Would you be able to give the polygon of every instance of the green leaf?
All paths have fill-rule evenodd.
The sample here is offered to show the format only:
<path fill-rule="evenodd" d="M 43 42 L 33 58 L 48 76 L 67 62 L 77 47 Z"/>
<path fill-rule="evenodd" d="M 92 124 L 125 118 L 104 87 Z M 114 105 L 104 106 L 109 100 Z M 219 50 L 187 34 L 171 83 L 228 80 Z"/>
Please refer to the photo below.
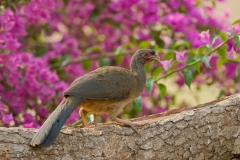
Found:
<path fill-rule="evenodd" d="M 218 59 L 216 65 L 218 70 L 220 70 L 221 67 L 224 62 L 222 59 Z"/>
<path fill-rule="evenodd" d="M 238 54 L 237 53 L 236 60 L 239 61 L 240 61 L 240 55 Z"/>
<path fill-rule="evenodd" d="M 195 57 L 197 56 L 191 54 L 187 57 L 186 64 L 193 63 L 191 62 L 195 61 Z"/>
<path fill-rule="evenodd" d="M 158 47 L 160 46 L 155 45 L 154 48 L 154 50 L 158 53 L 163 52 L 163 48 Z"/>
<path fill-rule="evenodd" d="M 54 58 L 50 60 L 51 68 L 52 69 L 54 69 L 59 68 L 61 64 L 61 60 L 58 58 Z"/>
<path fill-rule="evenodd" d="M 99 59 L 101 60 L 99 62 L 101 67 L 104 66 L 109 66 L 110 65 L 110 61 L 108 57 L 104 57 Z"/>
<path fill-rule="evenodd" d="M 239 81 L 240 79 L 240 65 L 237 66 L 239 67 L 237 67 L 235 75 L 237 80 Z"/>
<path fill-rule="evenodd" d="M 169 60 L 174 58 L 175 57 L 175 53 L 173 52 L 167 52 L 164 54 L 164 58 L 162 59 L 167 60 Z"/>
<path fill-rule="evenodd" d="M 161 72 L 165 69 L 162 68 L 158 68 L 154 70 L 153 73 L 153 79 L 156 80 Z"/>
<path fill-rule="evenodd" d="M 72 124 L 70 125 L 73 126 L 78 126 L 83 123 L 82 119 L 79 119 L 79 120 Z"/>
<path fill-rule="evenodd" d="M 88 116 L 86 117 L 88 122 L 90 122 L 90 123 L 94 121 L 94 114 L 88 114 L 90 115 L 86 115 Z"/>
<path fill-rule="evenodd" d="M 179 40 L 175 42 L 172 47 L 174 48 L 172 49 L 176 49 L 180 47 L 190 48 L 191 47 L 191 43 L 190 45 L 189 41 L 185 40 Z"/>
<path fill-rule="evenodd" d="M 203 53 L 208 49 L 210 49 L 206 46 L 202 46 L 198 48 L 197 51 L 197 55 L 200 56 L 201 54 L 205 54 Z"/>
<path fill-rule="evenodd" d="M 223 96 L 225 95 L 225 91 L 223 90 L 221 90 L 217 98 L 218 99 L 219 99 Z"/>
<path fill-rule="evenodd" d="M 82 63 L 84 71 L 85 70 L 89 70 L 91 66 L 91 60 L 89 58 L 88 60 L 84 60 Z"/>
<path fill-rule="evenodd" d="M 182 72 L 184 76 L 185 83 L 189 88 L 190 90 L 190 86 L 193 78 L 192 72 L 189 68 L 187 71 L 182 71 Z"/>
<path fill-rule="evenodd" d="M 69 56 L 67 54 L 63 54 L 61 58 L 61 66 L 63 66 L 67 64 L 69 60 Z"/>
<path fill-rule="evenodd" d="M 146 88 L 149 94 L 151 94 L 154 81 L 154 79 L 152 78 L 147 78 L 146 83 Z"/>
<path fill-rule="evenodd" d="M 216 36 L 213 38 L 211 46 L 214 44 L 219 37 L 219 36 L 220 35 Z"/>
<path fill-rule="evenodd" d="M 141 43 L 140 41 L 139 48 L 142 49 L 149 48 L 149 46 L 151 46 L 150 42 L 148 41 L 142 41 Z"/>
<path fill-rule="evenodd" d="M 165 98 L 167 89 L 165 85 L 163 84 L 158 84 L 158 86 L 162 100 L 163 99 Z"/>
<path fill-rule="evenodd" d="M 211 68 L 209 61 L 209 57 L 207 55 L 203 54 L 201 56 L 200 54 L 201 61 L 209 68 Z"/>
<path fill-rule="evenodd" d="M 89 17 L 89 20 L 93 22 L 94 20 L 95 22 L 95 18 L 96 20 L 99 15 L 99 9 L 94 9 L 91 13 Z"/>
<path fill-rule="evenodd" d="M 155 41 L 157 46 L 161 47 L 159 48 L 164 48 L 165 44 L 163 40 L 159 38 L 159 36 L 161 33 L 161 31 L 153 31 L 152 30 L 151 35 Z"/>
<path fill-rule="evenodd" d="M 240 19 L 236 20 L 231 24 L 234 25 L 240 23 Z"/>
<path fill-rule="evenodd" d="M 121 46 L 124 48 L 133 49 L 135 47 L 134 43 L 126 43 Z"/>
<path fill-rule="evenodd" d="M 115 56 L 117 63 L 120 64 L 122 63 L 123 55 L 119 55 Z"/>
<path fill-rule="evenodd" d="M 114 53 L 114 55 L 120 55 L 123 51 L 123 50 L 122 46 L 118 47 L 117 47 Z"/>
<path fill-rule="evenodd" d="M 234 35 L 234 42 L 236 49 L 238 49 L 240 45 L 240 40 L 239 35 Z"/>
<path fill-rule="evenodd" d="M 138 113 L 142 113 L 142 108 L 141 103 L 142 99 L 140 95 L 139 97 L 135 99 L 132 103 L 133 107 Z"/>
<path fill-rule="evenodd" d="M 223 32 L 218 35 L 221 37 L 222 41 L 226 41 L 227 39 L 227 34 L 224 32 Z"/>
<path fill-rule="evenodd" d="M 88 123 L 89 121 L 89 123 L 94 121 L 94 115 L 92 114 L 88 115 L 87 114 L 87 118 L 86 116 Z M 79 120 L 71 124 L 71 126 L 79 126 L 83 123 L 82 119 L 79 119 Z"/>
<path fill-rule="evenodd" d="M 87 54 L 91 53 L 92 52 L 100 51 L 100 47 L 98 46 L 93 46 L 91 47 L 86 49 L 84 53 Z"/>
<path fill-rule="evenodd" d="M 144 65 L 144 68 L 147 74 L 148 72 L 149 74 L 150 70 L 151 64 L 149 63 L 148 63 Z"/>
<path fill-rule="evenodd" d="M 227 59 L 226 55 L 227 53 L 227 46 L 225 45 L 221 48 L 220 48 L 217 50 L 220 56 L 223 60 L 224 61 L 228 60 Z"/>
<path fill-rule="evenodd" d="M 118 46 L 120 47 L 117 47 L 114 53 L 115 57 L 116 60 L 118 64 L 121 64 L 123 57 L 123 56 L 122 54 L 124 50 L 122 46 Z"/>
<path fill-rule="evenodd" d="M 195 64 L 194 66 L 199 73 L 201 72 L 201 64 L 199 63 Z"/>
<path fill-rule="evenodd" d="M 61 79 L 65 79 L 69 76 L 68 75 L 64 69 L 56 68 L 57 73 L 59 78 Z"/>
<path fill-rule="evenodd" d="M 174 60 L 171 64 L 171 65 L 168 70 L 169 71 L 174 68 L 174 66 L 178 64 L 179 62 L 176 60 Z"/>

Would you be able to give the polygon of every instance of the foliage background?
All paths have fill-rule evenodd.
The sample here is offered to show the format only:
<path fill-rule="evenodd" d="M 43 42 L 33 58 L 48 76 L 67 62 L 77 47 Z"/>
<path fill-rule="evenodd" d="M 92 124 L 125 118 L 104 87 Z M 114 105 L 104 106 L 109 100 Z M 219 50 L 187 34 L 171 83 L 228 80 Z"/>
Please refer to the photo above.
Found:
<path fill-rule="evenodd" d="M 224 0 L 168 0 L 116 0 L 112 1 L 104 0 L 97 1 L 75 0 L 35 0 L 29 1 L 25 0 L 15 1 L 8 0 L 0 2 L 0 92 L 1 96 L 0 109 L 1 126 L 22 126 L 26 128 L 38 128 L 55 108 L 61 99 L 64 91 L 75 78 L 101 66 L 110 65 L 116 65 L 128 68 L 132 54 L 139 48 L 151 48 L 157 51 L 162 59 L 161 64 L 155 63 L 150 64 L 145 67 L 148 77 L 155 77 L 148 79 L 147 88 L 142 95 L 142 101 L 135 101 L 132 108 L 131 104 L 124 109 L 121 118 L 130 118 L 163 112 L 174 107 L 182 108 L 191 106 L 192 97 L 178 102 L 179 93 L 183 93 L 185 87 L 192 85 L 190 92 L 198 102 L 198 94 L 204 86 L 214 86 L 219 88 L 218 98 L 225 95 L 229 95 L 239 91 L 239 69 L 238 65 L 239 57 L 238 41 L 231 40 L 226 45 L 210 56 L 206 54 L 223 41 L 240 30 L 238 24 L 229 27 L 229 11 L 224 11 L 220 14 L 216 15 L 214 11 L 217 3 L 224 3 Z M 200 63 L 182 70 L 173 75 L 160 80 L 158 79 L 180 67 L 193 62 L 201 56 L 205 57 L 204 63 Z M 76 109 L 66 123 L 72 123 L 80 119 Z M 95 116 L 95 121 L 104 121 L 108 119 L 106 115 Z M 180 61 L 177 57 L 176 51 L 180 53 L 187 52 Z M 209 29 L 210 35 L 201 33 Z M 197 48 L 202 47 L 201 53 Z M 210 67 L 205 67 L 208 62 Z M 158 69 L 164 67 L 166 70 Z M 154 81 L 156 85 L 152 86 Z"/>

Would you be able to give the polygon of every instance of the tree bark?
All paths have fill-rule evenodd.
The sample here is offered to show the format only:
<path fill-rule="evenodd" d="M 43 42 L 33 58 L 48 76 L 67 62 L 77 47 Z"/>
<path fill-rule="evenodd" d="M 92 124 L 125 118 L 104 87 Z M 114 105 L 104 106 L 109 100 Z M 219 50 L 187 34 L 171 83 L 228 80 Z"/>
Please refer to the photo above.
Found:
<path fill-rule="evenodd" d="M 159 114 L 149 116 L 130 120 L 140 125 L 137 128 L 142 137 L 138 136 L 130 127 L 124 127 L 114 124 L 101 124 L 97 125 L 93 128 L 81 128 L 65 127 L 62 131 L 57 139 L 51 147 L 46 149 L 36 148 L 28 146 L 28 141 L 37 130 L 36 129 L 8 128 L 0 127 L 0 159 L 19 159 L 28 160 L 47 159 L 51 160 L 60 159 L 65 160 L 94 159 L 101 160 L 106 159 L 117 160 L 132 159 L 140 160 L 144 159 L 173 160 L 179 160 L 183 159 L 190 160 L 220 160 L 237 159 L 240 154 L 240 94 L 236 94 L 229 97 L 194 107 L 184 109 L 180 110 L 178 109 Z"/>

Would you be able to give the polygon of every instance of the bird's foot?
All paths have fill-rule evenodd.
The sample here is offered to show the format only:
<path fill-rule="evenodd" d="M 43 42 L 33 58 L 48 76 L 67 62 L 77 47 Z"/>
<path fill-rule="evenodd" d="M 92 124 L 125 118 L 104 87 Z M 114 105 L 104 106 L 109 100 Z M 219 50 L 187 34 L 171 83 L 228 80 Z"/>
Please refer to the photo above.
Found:
<path fill-rule="evenodd" d="M 93 122 L 88 123 L 89 126 L 86 128 L 94 128 L 99 125 L 101 125 L 101 123 Z"/>
<path fill-rule="evenodd" d="M 141 135 L 136 128 L 137 125 L 136 125 L 132 123 L 133 124 L 129 125 L 141 138 Z"/>
<path fill-rule="evenodd" d="M 81 124 L 73 126 L 71 127 L 78 128 L 94 128 L 96 124 L 97 125 L 99 123 L 93 122 L 89 123 L 88 122 L 87 127 L 85 124 Z"/>
<path fill-rule="evenodd" d="M 115 121 L 123 124 L 126 126 L 127 126 L 131 127 L 141 138 L 141 136 L 137 129 L 136 128 L 136 124 L 128 120 L 124 120 L 117 118 L 116 117 Z"/>
<path fill-rule="evenodd" d="M 114 125 L 127 126 L 127 125 L 121 123 L 113 122 L 110 122 L 106 123 L 102 123 L 102 125 Z"/>
<path fill-rule="evenodd" d="M 78 125 L 80 126 L 76 126 L 74 127 L 87 128 L 95 128 L 97 126 L 102 125 L 102 123 L 92 122 L 88 123 L 86 127 L 84 124 Z"/>

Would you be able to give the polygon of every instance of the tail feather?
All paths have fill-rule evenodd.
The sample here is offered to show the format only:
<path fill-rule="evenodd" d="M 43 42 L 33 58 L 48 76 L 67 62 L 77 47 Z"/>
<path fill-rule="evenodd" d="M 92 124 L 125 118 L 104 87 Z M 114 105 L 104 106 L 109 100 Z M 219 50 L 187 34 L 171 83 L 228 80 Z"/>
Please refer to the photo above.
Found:
<path fill-rule="evenodd" d="M 39 131 L 35 134 L 33 138 L 31 139 L 29 144 L 32 146 L 38 147 L 45 148 L 49 147 L 55 140 L 57 137 L 62 127 L 68 118 L 74 110 L 76 108 L 80 105 L 83 99 L 79 97 L 74 97 L 70 96 L 68 97 L 63 99 L 61 103 L 59 105 L 44 123 L 41 127 Z"/>

